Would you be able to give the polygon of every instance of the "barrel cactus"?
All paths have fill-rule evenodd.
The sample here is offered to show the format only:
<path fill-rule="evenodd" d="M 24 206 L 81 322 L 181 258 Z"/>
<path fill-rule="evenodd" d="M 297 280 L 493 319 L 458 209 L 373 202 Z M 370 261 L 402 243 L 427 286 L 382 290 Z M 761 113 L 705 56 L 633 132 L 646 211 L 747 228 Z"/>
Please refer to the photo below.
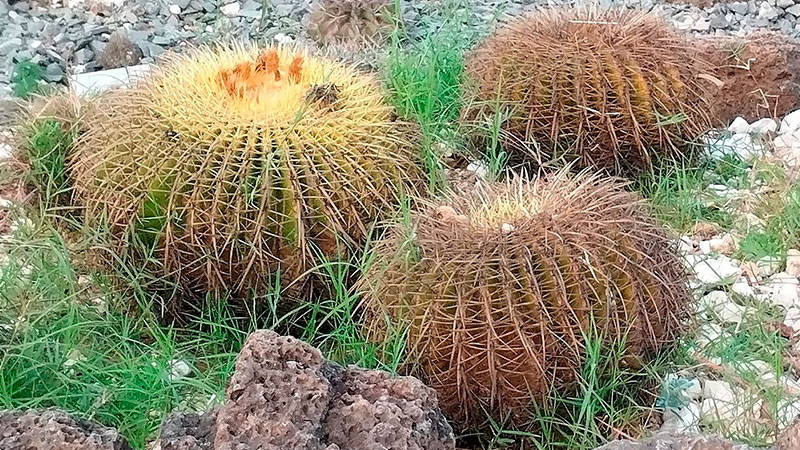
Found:
<path fill-rule="evenodd" d="M 325 44 L 366 41 L 371 42 L 379 41 L 387 35 L 393 27 L 395 14 L 395 0 L 318 0 L 313 6 L 308 18 L 307 29 L 310 36 L 320 43 Z"/>
<path fill-rule="evenodd" d="M 154 250 L 162 271 L 179 278 L 179 285 L 194 290 L 224 289 L 238 291 L 260 285 L 280 270 L 283 287 L 314 266 L 321 256 L 338 256 L 350 245 L 362 243 L 372 222 L 382 219 L 403 192 L 412 194 L 421 176 L 416 160 L 417 128 L 398 120 L 375 79 L 328 60 L 314 57 L 303 51 L 280 47 L 260 49 L 248 45 L 217 48 L 201 48 L 187 55 L 173 55 L 150 76 L 126 90 L 112 92 L 97 99 L 96 115 L 87 119 L 70 164 L 77 200 L 83 205 L 85 221 L 92 226 L 107 224 L 119 250 L 136 240 Z"/>
<path fill-rule="evenodd" d="M 497 114 L 505 120 L 502 125 L 503 144 L 511 162 L 546 166 L 575 160 L 577 168 L 593 166 L 621 174 L 649 169 L 661 157 L 677 157 L 688 151 L 687 143 L 709 128 L 702 73 L 706 66 L 693 52 L 683 38 L 653 16 L 631 10 L 608 10 L 573 9 L 541 11 L 513 20 L 474 49 L 466 59 L 466 76 L 474 82 L 461 114 L 466 123 L 481 128 Z"/>
<path fill-rule="evenodd" d="M 430 205 L 414 216 L 410 226 L 400 226 L 377 245 L 375 261 L 359 282 L 362 291 L 365 334 L 377 342 L 407 332 L 407 371 L 419 376 L 437 390 L 445 412 L 464 428 L 481 428 L 487 413 L 499 422 L 507 418 L 518 426 L 528 421 L 531 401 L 543 401 L 552 393 L 568 394 L 574 387 L 585 354 L 586 336 L 595 336 L 609 346 L 624 342 L 623 363 L 634 366 L 675 340 L 681 330 L 690 296 L 680 260 L 664 231 L 651 220 L 641 202 L 618 181 L 584 173 L 572 177 L 562 171 L 546 179 L 529 182 L 514 180 L 480 187 L 473 192 L 454 195 L 446 201 Z"/>

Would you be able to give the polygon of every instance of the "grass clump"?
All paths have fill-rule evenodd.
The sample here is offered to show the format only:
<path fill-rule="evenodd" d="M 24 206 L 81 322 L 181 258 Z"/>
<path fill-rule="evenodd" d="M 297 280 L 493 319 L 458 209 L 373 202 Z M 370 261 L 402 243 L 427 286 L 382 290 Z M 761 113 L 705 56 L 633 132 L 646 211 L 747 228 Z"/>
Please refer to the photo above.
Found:
<path fill-rule="evenodd" d="M 20 98 L 26 98 L 35 93 L 39 90 L 40 83 L 44 78 L 44 70 L 40 65 L 29 60 L 23 60 L 16 63 L 12 70 L 11 82 L 13 95 Z"/>
<path fill-rule="evenodd" d="M 462 53 L 472 43 L 458 32 L 454 24 L 449 22 L 433 34 L 427 35 L 419 41 L 408 43 L 405 36 L 395 31 L 384 69 L 384 80 L 390 94 L 390 100 L 401 116 L 419 124 L 422 132 L 421 159 L 428 175 L 429 189 L 434 192 L 442 187 L 444 181 L 443 150 L 440 143 L 453 140 L 448 138 L 452 133 L 452 125 L 458 115 L 463 66 Z"/>
<path fill-rule="evenodd" d="M 29 178 L 41 193 L 44 204 L 55 204 L 64 199 L 68 194 L 69 189 L 65 166 L 68 152 L 72 145 L 75 137 L 75 131 L 71 129 L 65 130 L 63 124 L 54 119 L 44 119 L 31 125 L 26 145 L 23 147 L 30 165 Z"/>
<path fill-rule="evenodd" d="M 706 176 L 707 170 L 707 164 L 695 165 L 679 161 L 675 161 L 658 168 L 653 172 L 642 175 L 636 183 L 637 190 L 651 202 L 653 214 L 660 220 L 679 232 L 688 231 L 695 223 L 703 221 L 715 223 L 725 228 L 732 226 L 733 220 L 732 214 L 725 206 L 724 200 L 717 197 L 711 197 L 703 193 L 710 183 Z"/>
<path fill-rule="evenodd" d="M 747 234 L 739 243 L 739 253 L 745 258 L 754 261 L 767 257 L 772 257 L 785 258 L 786 252 L 786 247 L 780 235 L 774 232 L 760 231 L 755 231 Z"/>

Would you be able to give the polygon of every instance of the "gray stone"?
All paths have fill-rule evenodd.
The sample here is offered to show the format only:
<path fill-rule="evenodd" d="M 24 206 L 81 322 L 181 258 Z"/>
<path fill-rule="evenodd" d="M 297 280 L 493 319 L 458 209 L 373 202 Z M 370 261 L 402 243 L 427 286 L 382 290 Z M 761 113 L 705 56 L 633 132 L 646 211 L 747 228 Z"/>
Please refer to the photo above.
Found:
<path fill-rule="evenodd" d="M 795 4 L 794 0 L 777 0 L 776 5 L 777 6 L 781 8 L 786 8 L 794 5 Z"/>
<path fill-rule="evenodd" d="M 42 21 L 32 21 L 27 24 L 27 30 L 29 34 L 36 35 L 40 33 L 44 30 L 46 24 Z"/>
<path fill-rule="evenodd" d="M 19 37 L 7 40 L 0 42 L 0 56 L 4 56 L 9 54 L 19 49 L 22 45 L 22 41 Z"/>
<path fill-rule="evenodd" d="M 777 19 L 782 14 L 781 10 L 769 4 L 769 3 L 765 1 L 760 4 L 757 19 L 764 19 L 768 21 L 773 21 Z"/>
<path fill-rule="evenodd" d="M 732 11 L 738 14 L 744 15 L 748 13 L 748 6 L 747 2 L 732 2 L 727 4 L 728 8 Z"/>
<path fill-rule="evenodd" d="M 75 64 L 85 65 L 94 57 L 94 53 L 86 47 L 77 51 L 74 55 L 73 59 Z"/>
<path fill-rule="evenodd" d="M 800 5 L 796 4 L 792 6 L 787 8 L 786 7 L 786 12 L 790 13 L 796 17 L 800 17 Z"/>
<path fill-rule="evenodd" d="M 165 36 L 157 36 L 159 35 L 152 37 L 152 43 L 161 46 L 167 46 L 171 44 L 173 40 Z"/>
<path fill-rule="evenodd" d="M 64 72 L 60 64 L 54 62 L 47 65 L 44 73 L 44 77 L 47 81 L 54 82 L 60 82 L 64 77 Z"/>
<path fill-rule="evenodd" d="M 144 56 L 148 57 L 155 58 L 160 55 L 165 51 L 163 47 L 148 41 L 145 41 L 138 44 Z"/>

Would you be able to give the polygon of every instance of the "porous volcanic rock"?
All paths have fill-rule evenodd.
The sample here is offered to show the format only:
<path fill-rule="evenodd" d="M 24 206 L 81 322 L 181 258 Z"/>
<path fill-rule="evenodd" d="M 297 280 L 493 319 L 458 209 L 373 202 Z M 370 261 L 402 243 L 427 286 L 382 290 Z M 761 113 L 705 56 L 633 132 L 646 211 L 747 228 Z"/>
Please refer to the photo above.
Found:
<path fill-rule="evenodd" d="M 201 415 L 174 415 L 167 419 L 161 431 L 161 449 L 166 450 L 239 450 L 262 449 L 300 450 L 375 449 L 442 450 L 455 448 L 453 431 L 439 409 L 435 392 L 413 377 L 395 377 L 383 372 L 340 366 L 324 359 L 320 351 L 292 337 L 282 337 L 271 331 L 258 331 L 248 338 L 236 361 L 235 370 L 226 392 L 226 400 L 218 410 Z"/>
<path fill-rule="evenodd" d="M 16 411 L 0 411 L 0 449 L 5 450 L 132 450 L 124 438 L 115 430 L 87 421 L 75 418 L 64 412 L 53 409 L 44 410 Z"/>

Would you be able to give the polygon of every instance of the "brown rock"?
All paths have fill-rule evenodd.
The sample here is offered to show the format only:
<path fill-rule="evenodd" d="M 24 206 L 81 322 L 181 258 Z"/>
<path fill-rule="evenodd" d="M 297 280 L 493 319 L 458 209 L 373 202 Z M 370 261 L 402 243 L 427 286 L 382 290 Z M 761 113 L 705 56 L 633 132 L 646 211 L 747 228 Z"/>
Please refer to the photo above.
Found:
<path fill-rule="evenodd" d="M 800 106 L 800 45 L 782 33 L 762 30 L 751 34 L 745 38 L 723 37 L 708 37 L 700 40 L 703 53 L 716 68 L 713 75 L 725 84 L 712 95 L 712 112 L 723 123 L 728 124 L 738 115 L 750 122 L 763 117 L 779 118 Z"/>
<path fill-rule="evenodd" d="M 796 419 L 792 424 L 781 432 L 776 442 L 776 446 L 777 450 L 795 450 L 800 449 L 800 419 Z"/>
<path fill-rule="evenodd" d="M 131 449 L 123 437 L 115 430 L 87 421 L 77 419 L 59 410 L 49 409 L 48 410 L 18 411 L 0 411 L 0 449 L 5 450 L 127 450 Z"/>
<path fill-rule="evenodd" d="M 690 231 L 690 235 L 695 239 L 699 240 L 703 240 L 708 239 L 716 235 L 721 231 L 721 227 L 717 224 L 712 222 L 698 222 L 693 225 Z"/>
<path fill-rule="evenodd" d="M 259 331 L 249 337 L 237 359 L 234 373 L 226 393 L 226 400 L 217 413 L 212 411 L 204 415 L 172 416 L 164 424 L 161 434 L 162 450 L 293 450 L 358 450 L 377 449 L 442 450 L 455 448 L 452 430 L 439 409 L 435 392 L 413 377 L 395 377 L 383 372 L 341 367 L 324 359 L 318 350 L 292 337 L 281 337 L 271 331 Z"/>
<path fill-rule="evenodd" d="M 613 441 L 595 450 L 755 450 L 750 447 L 742 444 L 738 444 L 723 438 L 713 435 L 684 434 L 674 433 L 660 433 L 650 438 L 636 442 L 630 441 Z"/>

